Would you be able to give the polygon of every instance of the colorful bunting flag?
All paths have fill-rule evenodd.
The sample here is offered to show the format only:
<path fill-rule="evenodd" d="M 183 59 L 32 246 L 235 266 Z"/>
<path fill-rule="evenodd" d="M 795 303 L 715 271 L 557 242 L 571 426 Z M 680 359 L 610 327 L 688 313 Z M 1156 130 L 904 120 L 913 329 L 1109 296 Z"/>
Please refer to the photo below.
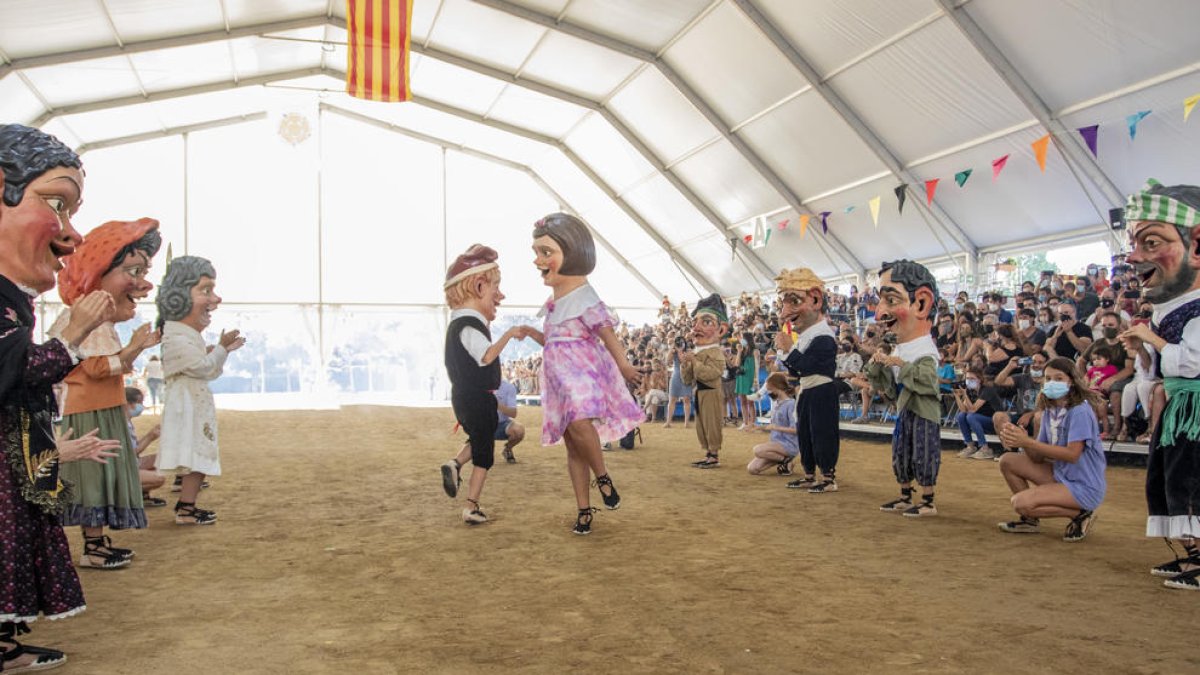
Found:
<path fill-rule="evenodd" d="M 871 213 L 873 223 L 876 228 L 878 226 L 878 222 L 881 200 L 881 196 L 877 196 L 869 200 L 869 206 Z"/>
<path fill-rule="evenodd" d="M 1089 126 L 1076 129 L 1083 138 L 1093 156 L 1097 156 L 1097 137 L 1099 124 Z"/>
<path fill-rule="evenodd" d="M 1131 141 L 1135 139 L 1138 125 L 1141 120 L 1151 113 L 1151 110 L 1144 110 L 1127 116 L 1126 119 L 1129 133 Z"/>
<path fill-rule="evenodd" d="M 806 233 L 807 228 L 810 218 L 810 214 L 801 214 L 799 217 L 800 237 L 803 239 Z"/>
<path fill-rule="evenodd" d="M 1050 140 L 1050 135 L 1048 134 L 1033 142 L 1031 146 L 1034 151 L 1039 166 L 1042 172 L 1045 173 L 1047 151 Z"/>
<path fill-rule="evenodd" d="M 351 96 L 372 101 L 400 102 L 409 100 L 411 95 L 409 79 L 410 33 L 412 0 L 346 0 L 348 45 L 347 52 L 346 90 Z"/>
<path fill-rule="evenodd" d="M 909 184 L 903 183 L 893 189 L 898 201 L 898 206 L 899 212 L 902 216 L 903 209 L 906 199 L 906 190 Z"/>
<path fill-rule="evenodd" d="M 1197 94 L 1184 100 L 1184 122 L 1186 123 L 1193 109 L 1200 100 L 1200 94 Z"/>
<path fill-rule="evenodd" d="M 931 206 L 940 179 L 933 179 L 925 181 L 925 186 L 927 201 L 927 206 Z"/>
<path fill-rule="evenodd" d="M 763 242 L 764 246 L 769 243 L 771 237 L 772 231 L 769 227 L 766 231 L 765 237 Z"/>
<path fill-rule="evenodd" d="M 819 214 L 821 221 L 821 225 L 823 234 L 827 234 L 828 228 L 827 218 L 831 215 L 831 211 L 824 211 Z"/>
<path fill-rule="evenodd" d="M 1007 154 L 992 161 L 993 177 L 993 182 L 997 179 L 999 174 L 1003 170 L 1010 155 Z"/>
<path fill-rule="evenodd" d="M 786 219 L 778 223 L 778 227 L 780 230 L 784 230 L 790 222 L 790 219 Z"/>
<path fill-rule="evenodd" d="M 844 212 L 845 214 L 849 214 L 853 212 L 856 208 L 853 204 L 844 208 Z"/>
<path fill-rule="evenodd" d="M 751 244 L 753 240 L 753 235 L 749 234 L 743 236 L 743 241 L 747 244 Z"/>
<path fill-rule="evenodd" d="M 958 187 L 962 188 L 965 184 L 969 178 L 973 171 L 973 169 L 966 169 L 955 174 L 954 179 Z"/>

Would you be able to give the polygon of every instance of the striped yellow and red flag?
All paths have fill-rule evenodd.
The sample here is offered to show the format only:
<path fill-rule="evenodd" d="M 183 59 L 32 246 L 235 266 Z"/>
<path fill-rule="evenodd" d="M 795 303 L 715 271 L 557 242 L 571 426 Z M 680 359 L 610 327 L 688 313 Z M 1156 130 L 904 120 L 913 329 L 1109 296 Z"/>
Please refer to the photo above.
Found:
<path fill-rule="evenodd" d="M 411 10 L 413 0 L 347 0 L 348 55 L 347 74 L 347 93 L 355 97 L 375 101 L 402 102 L 410 99 L 409 71 Z"/>

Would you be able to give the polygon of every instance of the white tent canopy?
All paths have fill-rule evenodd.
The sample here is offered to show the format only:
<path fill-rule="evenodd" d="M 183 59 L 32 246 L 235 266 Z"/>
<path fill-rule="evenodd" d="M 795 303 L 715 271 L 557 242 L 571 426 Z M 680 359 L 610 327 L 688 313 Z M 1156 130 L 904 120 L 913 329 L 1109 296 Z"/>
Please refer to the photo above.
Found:
<path fill-rule="evenodd" d="M 608 272 L 634 280 L 626 304 L 652 305 L 660 292 L 682 297 L 765 288 L 780 267 L 809 266 L 828 280 L 860 277 L 884 260 L 901 256 L 956 265 L 970 275 L 990 253 L 1110 237 L 1107 214 L 1151 175 L 1166 183 L 1199 182 L 1200 121 L 1184 122 L 1183 100 L 1200 92 L 1200 2 L 1172 0 L 413 0 L 411 104 L 366 103 L 340 93 L 346 65 L 345 2 L 333 0 L 7 0 L 0 4 L 0 119 L 40 126 L 85 152 L 232 125 L 278 124 L 279 113 L 297 107 L 321 118 L 321 125 L 361 125 L 397 139 L 379 143 L 411 158 L 437 159 L 428 149 L 450 148 L 458 162 L 482 161 L 522 174 L 536 189 L 525 197 L 539 209 L 566 208 L 580 213 L 601 235 Z M 302 200 L 291 215 L 322 236 L 318 204 Z M 1029 144 L 1048 133 L 1054 138 L 1043 173 Z M 757 218 L 772 231 L 766 246 L 746 245 Z M 1100 124 L 1095 157 L 1075 129 Z M 194 194 L 184 194 L 183 219 L 203 220 Z M 1126 116 L 1151 109 L 1131 140 Z M 388 153 L 360 148 L 366 162 L 388 163 Z M 940 179 L 935 199 L 926 205 L 925 181 Z M 908 184 L 905 209 L 899 213 L 894 188 Z M 348 295 L 321 279 L 316 294 Z M 992 161 L 1008 155 L 1002 174 L 993 181 Z M 953 177 L 967 168 L 974 173 L 962 188 Z M 179 213 L 164 196 L 161 213 Z M 321 152 L 359 152 L 322 144 Z M 829 212 L 827 234 L 819 226 L 821 212 Z M 869 205 L 880 197 L 877 226 Z M 812 218 L 802 239 L 801 214 Z"/>

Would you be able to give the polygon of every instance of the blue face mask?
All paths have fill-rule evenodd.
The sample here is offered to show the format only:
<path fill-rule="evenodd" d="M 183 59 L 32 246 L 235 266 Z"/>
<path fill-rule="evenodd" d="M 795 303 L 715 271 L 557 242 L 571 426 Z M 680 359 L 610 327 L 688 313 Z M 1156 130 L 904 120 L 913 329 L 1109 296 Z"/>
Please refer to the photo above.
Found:
<path fill-rule="evenodd" d="M 131 417 L 136 417 L 140 415 L 144 412 L 144 405 L 140 403 L 132 405 L 131 412 Z"/>
<path fill-rule="evenodd" d="M 1055 400 L 1062 398 L 1069 392 L 1070 386 L 1066 383 L 1058 381 L 1048 381 L 1043 384 L 1042 392 L 1048 399 Z"/>

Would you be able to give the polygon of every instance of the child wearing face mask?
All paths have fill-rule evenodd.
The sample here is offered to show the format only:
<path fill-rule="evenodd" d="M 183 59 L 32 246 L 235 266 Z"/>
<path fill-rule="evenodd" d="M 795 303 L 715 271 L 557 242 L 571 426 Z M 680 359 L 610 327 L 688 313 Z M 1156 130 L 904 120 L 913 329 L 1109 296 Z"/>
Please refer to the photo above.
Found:
<path fill-rule="evenodd" d="M 1065 542 L 1079 542 L 1088 535 L 1095 522 L 1095 511 L 1102 502 L 1106 493 L 1105 460 L 1098 423 L 1093 410 L 1093 396 L 1072 361 L 1061 357 L 1050 360 L 1045 369 L 1045 381 L 1036 406 L 1043 418 L 1036 440 L 1016 425 L 1006 423 L 999 431 L 1003 444 L 1023 451 L 1004 455 L 1000 461 L 1001 472 L 1013 494 L 1011 502 L 1020 519 L 997 524 L 1002 531 L 1012 533 L 1036 533 L 1040 531 L 1040 518 L 1063 517 L 1070 519 L 1063 536 Z"/>
<path fill-rule="evenodd" d="M 1126 419 L 1125 430 L 1116 440 L 1123 441 L 1130 440 L 1129 419 L 1134 413 L 1137 405 L 1140 401 L 1148 425 L 1146 434 L 1138 438 L 1138 442 L 1148 442 L 1149 436 L 1148 431 L 1154 429 L 1161 414 L 1161 407 L 1156 405 L 1153 399 L 1154 386 L 1161 384 L 1162 379 L 1156 375 L 1157 352 L 1151 347 L 1143 343 L 1138 349 L 1125 345 L 1126 355 L 1134 362 L 1134 372 L 1133 381 L 1127 386 L 1121 399 L 1121 416 Z"/>
<path fill-rule="evenodd" d="M 156 455 L 144 455 L 146 449 L 157 440 L 161 432 L 161 426 L 156 424 L 141 437 L 137 436 L 132 419 L 139 416 L 144 412 L 144 395 L 141 390 L 135 387 L 125 387 L 125 403 L 124 408 L 130 440 L 138 459 L 139 476 L 144 507 L 161 507 L 167 505 L 167 500 L 153 496 L 149 493 L 165 485 L 165 477 L 157 473 L 155 469 Z"/>
<path fill-rule="evenodd" d="M 770 424 L 760 429 L 771 433 L 768 441 L 753 447 L 754 458 L 747 466 L 747 471 L 753 475 L 760 475 L 774 467 L 778 475 L 791 475 L 791 464 L 799 452 L 797 432 L 795 389 L 789 382 L 786 373 L 776 372 L 767 377 L 766 384 L 768 394 L 772 400 L 771 419 Z"/>
<path fill-rule="evenodd" d="M 968 370 L 964 379 L 964 386 L 953 390 L 959 412 L 956 416 L 956 421 L 962 434 L 965 447 L 959 454 L 960 458 L 979 459 L 994 459 L 994 454 L 987 444 L 986 433 L 994 433 L 993 417 L 996 412 L 1002 410 L 1003 406 L 993 386 L 984 386 L 982 369 L 973 364 Z"/>

